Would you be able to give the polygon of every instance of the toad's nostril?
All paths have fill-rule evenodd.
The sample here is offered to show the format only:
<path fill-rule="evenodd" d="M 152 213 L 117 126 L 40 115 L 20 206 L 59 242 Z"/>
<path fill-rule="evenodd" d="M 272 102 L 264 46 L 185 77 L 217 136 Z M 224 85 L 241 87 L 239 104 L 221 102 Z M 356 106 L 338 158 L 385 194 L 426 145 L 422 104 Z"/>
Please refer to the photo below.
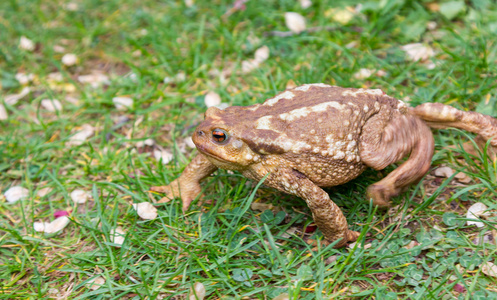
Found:
<path fill-rule="evenodd" d="M 197 134 L 200 136 L 203 136 L 205 134 L 204 131 L 200 130 L 199 130 Z"/>

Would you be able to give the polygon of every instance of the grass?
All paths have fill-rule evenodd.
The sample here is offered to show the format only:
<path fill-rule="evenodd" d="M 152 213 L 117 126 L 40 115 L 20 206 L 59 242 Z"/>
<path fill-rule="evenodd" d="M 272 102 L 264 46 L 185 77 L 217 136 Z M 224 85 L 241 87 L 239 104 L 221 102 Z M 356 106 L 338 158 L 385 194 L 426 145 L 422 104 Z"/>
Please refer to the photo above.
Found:
<path fill-rule="evenodd" d="M 334 20 L 332 8 L 343 8 L 353 2 L 315 1 L 311 7 L 303 10 L 297 1 L 247 1 L 245 10 L 223 15 L 233 4 L 228 1 L 199 1 L 189 8 L 182 1 L 86 0 L 75 1 L 76 8 L 63 1 L 31 0 L 0 1 L 0 100 L 23 89 L 14 75 L 21 72 L 34 74 L 30 94 L 12 106 L 4 102 L 9 118 L 0 122 L 0 191 L 19 184 L 29 190 L 29 198 L 12 204 L 0 198 L 0 299 L 158 299 L 184 299 L 197 281 L 204 285 L 209 299 L 271 299 L 285 292 L 292 299 L 497 299 L 497 278 L 483 274 L 481 266 L 485 261 L 497 262 L 495 240 L 474 243 L 496 235 L 496 165 L 488 159 L 450 150 L 468 139 L 465 133 L 448 129 L 435 134 L 437 151 L 432 165 L 447 165 L 472 177 L 469 184 L 427 175 L 422 182 L 397 198 L 390 212 L 377 211 L 364 200 L 365 189 L 394 168 L 379 172 L 369 171 L 352 182 L 329 190 L 331 197 L 343 208 L 352 229 L 363 232 L 357 247 L 336 249 L 323 245 L 320 231 L 304 233 L 312 218 L 303 201 L 257 185 L 236 174 L 220 171 L 203 183 L 205 197 L 183 215 L 179 201 L 158 205 L 159 217 L 152 221 L 140 220 L 130 203 L 159 200 L 160 196 L 147 192 L 151 186 L 166 184 L 178 176 L 196 151 L 185 146 L 184 138 L 190 135 L 206 109 L 202 95 L 215 90 L 230 106 L 258 103 L 284 89 L 291 80 L 297 84 L 320 82 L 348 87 L 376 87 L 399 99 L 409 99 L 412 106 L 425 102 L 439 102 L 496 116 L 497 5 L 491 1 L 362 1 L 362 11 L 345 25 Z M 285 37 L 266 35 L 271 31 L 286 31 L 284 15 L 288 10 L 304 14 L 308 27 L 333 26 L 334 30 L 322 30 Z M 71 224 L 58 234 L 43 234 L 33 231 L 33 221 L 52 221 L 54 211 L 71 210 Z M 494 214 L 482 229 L 465 225 L 466 209 L 475 202 L 484 202 Z M 415 42 L 429 44 L 437 53 L 426 62 L 412 62 L 400 47 Z M 253 58 L 254 51 L 264 44 L 270 48 L 270 58 L 249 74 L 240 74 L 241 61 Z M 150 138 L 175 155 L 173 161 L 164 165 L 154 158 L 151 147 L 137 148 L 136 143 Z M 65 142 L 86 123 L 96 128 L 94 135 L 81 145 L 68 147 Z M 109 76 L 109 84 L 94 88 L 76 78 L 97 71 Z M 74 189 L 84 189 L 92 195 L 91 201 L 76 206 L 69 196 Z M 118 111 L 111 100 L 116 96 L 133 97 L 134 105 L 126 111 Z M 41 99 L 60 99 L 64 108 L 53 113 L 41 106 Z M 362 68 L 383 70 L 387 75 L 358 79 L 353 76 Z M 111 231 L 117 226 L 124 227 L 126 240 L 120 247 L 111 241 Z M 64 53 L 76 53 L 80 62 L 71 68 L 60 63 Z M 18 49 L 19 37 L 25 36 L 37 44 L 33 51 Z M 231 66 L 236 70 L 223 79 L 211 72 Z M 263 212 L 251 209 L 252 203 L 274 204 L 272 209 Z M 100 276 L 106 282 L 98 289 L 90 289 L 90 281 Z M 37 195 L 45 186 L 52 189 L 46 196 Z M 53 80 L 53 72 L 60 72 L 62 79 Z M 309 238 L 317 240 L 318 245 L 308 245 Z M 412 248 L 404 247 L 414 241 L 418 243 Z M 174 81 L 163 83 L 166 76 Z M 175 77 L 182 72 L 186 79 Z"/>

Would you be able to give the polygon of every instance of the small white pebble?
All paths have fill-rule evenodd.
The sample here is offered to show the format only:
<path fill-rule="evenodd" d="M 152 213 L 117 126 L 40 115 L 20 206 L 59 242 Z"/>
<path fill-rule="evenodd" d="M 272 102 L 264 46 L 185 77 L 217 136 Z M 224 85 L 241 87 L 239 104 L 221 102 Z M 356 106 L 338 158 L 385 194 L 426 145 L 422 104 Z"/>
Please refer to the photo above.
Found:
<path fill-rule="evenodd" d="M 71 53 L 68 53 L 64 55 L 61 60 L 64 65 L 68 66 L 72 66 L 78 63 L 78 58 L 75 54 Z"/>
<path fill-rule="evenodd" d="M 400 47 L 402 50 L 406 52 L 408 58 L 413 61 L 423 61 L 435 55 L 435 51 L 429 46 L 419 43 L 411 43 L 413 44 L 408 44 Z"/>
<path fill-rule="evenodd" d="M 96 88 L 102 85 L 109 85 L 110 83 L 109 77 L 107 75 L 95 72 L 95 73 L 87 75 L 82 75 L 78 76 L 78 81 L 84 84 L 89 84 L 94 88 Z"/>
<path fill-rule="evenodd" d="M 34 79 L 34 75 L 30 73 L 29 74 L 21 73 L 17 73 L 15 76 L 16 80 L 22 85 L 25 85 L 32 81 Z"/>
<path fill-rule="evenodd" d="M 70 223 L 70 219 L 66 216 L 62 216 L 58 218 L 51 222 L 34 222 L 33 225 L 34 230 L 38 232 L 43 232 L 49 234 L 58 232 L 62 230 Z"/>
<path fill-rule="evenodd" d="M 19 44 L 19 48 L 23 50 L 29 51 L 33 51 L 35 49 L 35 45 L 33 41 L 28 38 L 24 36 L 21 36 Z"/>
<path fill-rule="evenodd" d="M 342 9 L 334 9 L 330 10 L 331 16 L 333 20 L 343 25 L 347 24 L 353 19 L 354 15 L 353 10 L 351 9 L 344 8 Z"/>
<path fill-rule="evenodd" d="M 478 202 L 469 207 L 469 208 L 466 215 L 466 219 L 471 219 L 467 221 L 467 225 L 474 225 L 480 228 L 485 226 L 484 222 L 479 221 L 475 221 L 480 219 L 478 218 L 481 217 L 485 217 L 489 216 L 489 211 L 485 211 L 489 208 L 484 204 L 480 202 Z M 474 221 L 471 220 L 476 220 Z"/>
<path fill-rule="evenodd" d="M 438 168 L 434 171 L 434 175 L 438 177 L 443 177 L 447 178 L 453 175 L 454 174 L 454 170 L 449 167 L 445 166 L 443 166 Z"/>
<path fill-rule="evenodd" d="M 285 15 L 285 23 L 288 28 L 291 31 L 297 34 L 298 34 L 305 30 L 306 28 L 306 23 L 305 18 L 301 15 L 297 13 L 293 12 L 286 12 Z"/>
<path fill-rule="evenodd" d="M 168 164 L 173 158 L 173 154 L 170 152 L 166 150 L 160 149 L 155 149 L 154 152 L 154 156 L 157 161 L 162 161 L 162 164 Z"/>
<path fill-rule="evenodd" d="M 354 78 L 359 79 L 359 80 L 366 79 L 370 77 L 374 74 L 375 70 L 365 68 L 361 68 L 359 71 L 354 74 Z"/>
<path fill-rule="evenodd" d="M 3 194 L 8 202 L 13 203 L 14 203 L 29 196 L 29 190 L 20 186 L 14 186 L 10 188 Z"/>
<path fill-rule="evenodd" d="M 241 72 L 244 74 L 248 73 L 258 68 L 259 67 L 261 62 L 256 59 L 251 59 L 247 60 L 243 60 L 241 63 Z"/>
<path fill-rule="evenodd" d="M 77 132 L 72 136 L 70 137 L 68 142 L 66 142 L 66 146 L 78 146 L 84 143 L 89 137 L 93 135 L 95 130 L 94 127 L 88 124 L 84 124 L 81 130 Z"/>
<path fill-rule="evenodd" d="M 52 191 L 52 188 L 50 187 L 47 187 L 43 188 L 37 191 L 37 195 L 40 197 L 44 197 L 45 196 Z"/>
<path fill-rule="evenodd" d="M 138 148 L 142 148 L 146 146 L 153 146 L 155 145 L 155 141 L 152 139 L 147 139 L 143 141 L 140 141 L 136 142 L 135 147 Z"/>
<path fill-rule="evenodd" d="M 212 91 L 210 92 L 209 92 L 205 95 L 204 102 L 207 107 L 210 107 L 218 105 L 221 103 L 221 97 L 216 93 Z"/>
<path fill-rule="evenodd" d="M 157 218 L 158 214 L 157 212 L 157 208 L 152 205 L 151 203 L 147 202 L 143 202 L 139 203 L 133 203 L 132 205 L 135 210 L 140 217 L 141 218 L 147 220 L 152 220 L 156 218 Z"/>
<path fill-rule="evenodd" d="M 110 238 L 112 243 L 117 244 L 116 248 L 117 247 L 119 247 L 124 243 L 126 234 L 125 232 L 121 226 L 119 226 L 114 229 L 111 229 L 110 234 Z"/>
<path fill-rule="evenodd" d="M 78 189 L 76 189 L 71 192 L 70 196 L 74 203 L 78 204 L 82 204 L 86 202 L 90 196 L 86 191 Z"/>
<path fill-rule="evenodd" d="M 428 30 L 432 30 L 436 29 L 437 25 L 437 23 L 433 21 L 431 21 L 426 24 L 428 25 L 426 25 Z"/>
<path fill-rule="evenodd" d="M 6 110 L 3 104 L 0 104 L 0 120 L 6 120 L 8 119 L 8 115 Z"/>
<path fill-rule="evenodd" d="M 17 104 L 18 101 L 30 93 L 30 88 L 28 87 L 24 87 L 19 94 L 13 94 L 5 96 L 5 103 L 9 105 L 13 105 Z"/>
<path fill-rule="evenodd" d="M 194 288 L 190 290 L 189 300 L 203 300 L 206 294 L 205 286 L 201 283 L 199 282 L 195 282 L 193 287 Z"/>
<path fill-rule="evenodd" d="M 41 101 L 41 106 L 47 110 L 53 112 L 62 110 L 62 105 L 60 101 L 56 99 L 44 99 L 42 100 Z"/>
<path fill-rule="evenodd" d="M 53 48 L 54 52 L 59 53 L 63 53 L 65 52 L 65 48 L 62 46 L 58 45 L 54 45 Z"/>
<path fill-rule="evenodd" d="M 186 137 L 184 140 L 185 144 L 190 148 L 194 148 L 196 147 L 194 143 L 193 142 L 192 137 Z"/>
<path fill-rule="evenodd" d="M 264 45 L 256 50 L 254 55 L 254 59 L 257 61 L 262 62 L 268 59 L 270 54 L 270 51 L 268 47 Z"/>
<path fill-rule="evenodd" d="M 65 5 L 65 9 L 68 11 L 77 11 L 78 9 L 79 8 L 77 3 L 73 2 L 70 2 Z"/>
<path fill-rule="evenodd" d="M 106 282 L 104 278 L 100 276 L 98 276 L 91 280 L 87 283 L 89 289 L 94 290 L 94 291 L 98 289 L 106 283 L 104 282 Z"/>
<path fill-rule="evenodd" d="M 492 277 L 497 278 L 497 265 L 491 262 L 486 262 L 480 265 L 480 266 L 482 273 L 483 273 L 488 276 Z"/>
<path fill-rule="evenodd" d="M 299 0 L 301 8 L 304 9 L 305 9 L 311 6 L 312 5 L 312 1 L 310 0 Z"/>
<path fill-rule="evenodd" d="M 47 75 L 47 79 L 51 81 L 60 82 L 64 81 L 64 77 L 62 73 L 60 72 L 52 72 Z"/>
<path fill-rule="evenodd" d="M 115 97 L 112 99 L 116 109 L 123 111 L 121 110 L 125 110 L 129 108 L 132 108 L 134 102 L 132 98 L 128 97 Z"/>

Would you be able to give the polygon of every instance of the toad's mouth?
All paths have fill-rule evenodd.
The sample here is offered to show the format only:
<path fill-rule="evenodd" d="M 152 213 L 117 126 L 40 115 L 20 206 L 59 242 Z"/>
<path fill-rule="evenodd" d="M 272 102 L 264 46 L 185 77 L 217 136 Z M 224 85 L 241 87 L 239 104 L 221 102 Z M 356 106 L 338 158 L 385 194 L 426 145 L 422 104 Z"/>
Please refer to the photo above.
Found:
<path fill-rule="evenodd" d="M 196 145 L 196 147 L 201 153 L 209 158 L 213 159 L 220 162 L 230 162 L 226 160 L 211 152 L 212 151 L 213 150 L 208 148 L 210 147 L 206 147 L 203 145 Z M 208 150 L 212 150 L 210 151 Z"/>

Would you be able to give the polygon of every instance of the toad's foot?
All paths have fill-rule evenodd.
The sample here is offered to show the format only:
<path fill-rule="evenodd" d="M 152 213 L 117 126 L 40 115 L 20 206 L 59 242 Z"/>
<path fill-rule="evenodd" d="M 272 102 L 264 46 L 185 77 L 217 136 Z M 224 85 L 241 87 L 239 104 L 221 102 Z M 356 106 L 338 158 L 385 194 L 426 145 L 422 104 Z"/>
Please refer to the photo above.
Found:
<path fill-rule="evenodd" d="M 177 179 L 166 186 L 155 186 L 150 188 L 151 191 L 165 194 L 165 196 L 157 202 L 162 203 L 167 202 L 175 198 L 180 198 L 182 201 L 182 207 L 183 211 L 187 211 L 191 202 L 197 198 L 201 192 L 201 188 L 200 184 L 193 182 L 183 182 Z"/>
<path fill-rule="evenodd" d="M 359 233 L 348 229 L 347 220 L 340 209 L 330 198 L 326 192 L 311 181 L 302 173 L 296 170 L 287 168 L 277 168 L 270 173 L 264 183 L 266 185 L 280 190 L 300 197 L 305 200 L 312 213 L 313 218 L 315 223 L 329 242 L 339 241 L 333 247 L 338 248 L 345 246 L 348 242 L 352 242 L 357 240 Z"/>
<path fill-rule="evenodd" d="M 200 154 L 195 157 L 185 169 L 179 178 L 178 178 L 166 186 L 156 186 L 151 188 L 151 191 L 162 193 L 166 195 L 158 202 L 163 203 L 173 199 L 176 197 L 181 198 L 183 211 L 187 211 L 192 201 L 198 197 L 201 192 L 201 187 L 199 182 L 217 169 L 218 168 L 208 161 L 204 155 Z"/>

